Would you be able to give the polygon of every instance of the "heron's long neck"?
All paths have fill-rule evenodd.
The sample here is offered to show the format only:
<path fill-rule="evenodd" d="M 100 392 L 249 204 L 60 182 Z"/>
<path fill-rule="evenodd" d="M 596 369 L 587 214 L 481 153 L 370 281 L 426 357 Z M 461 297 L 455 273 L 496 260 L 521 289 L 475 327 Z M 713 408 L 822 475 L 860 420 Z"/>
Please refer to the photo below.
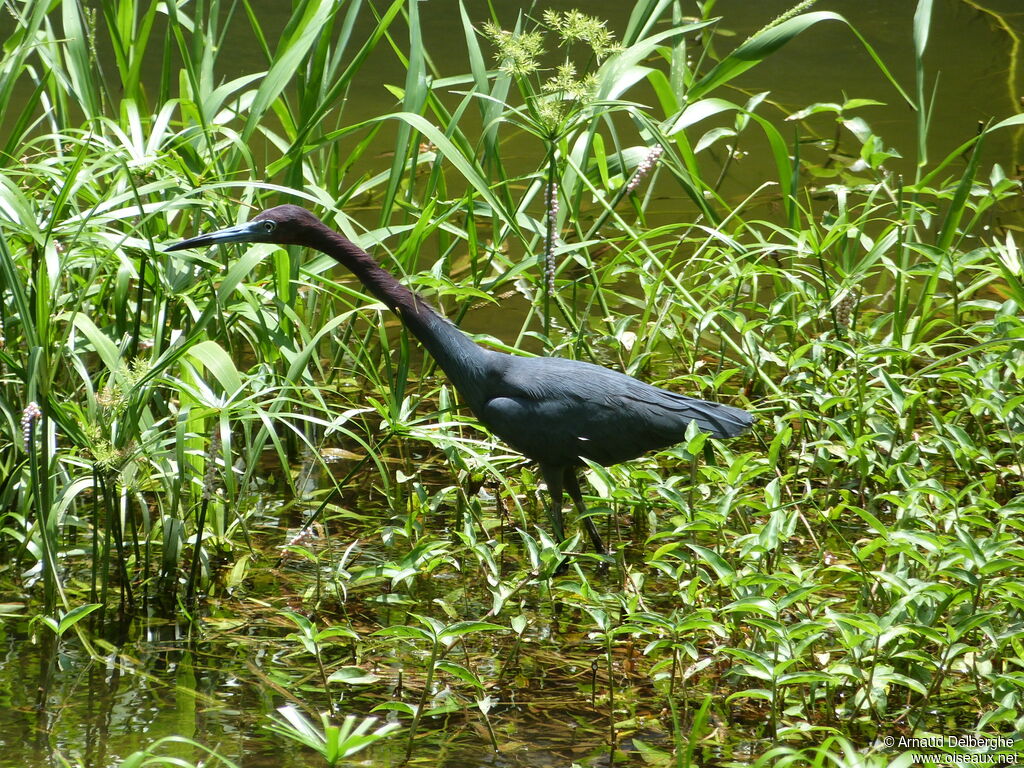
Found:
<path fill-rule="evenodd" d="M 407 328 L 426 348 L 444 371 L 460 393 L 475 410 L 480 394 L 478 390 L 482 377 L 472 372 L 484 369 L 487 353 L 453 324 L 441 316 L 425 299 L 399 282 L 395 277 L 385 270 L 367 253 L 350 241 L 325 226 L 319 234 L 316 248 L 330 255 L 346 267 L 381 301 L 400 317 Z"/>

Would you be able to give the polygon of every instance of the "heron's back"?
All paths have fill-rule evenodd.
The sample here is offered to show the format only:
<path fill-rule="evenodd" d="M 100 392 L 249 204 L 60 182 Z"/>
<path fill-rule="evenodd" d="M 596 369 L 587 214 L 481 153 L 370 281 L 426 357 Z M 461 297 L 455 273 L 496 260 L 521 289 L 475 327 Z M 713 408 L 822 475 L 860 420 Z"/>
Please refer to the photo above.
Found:
<path fill-rule="evenodd" d="M 616 464 L 683 441 L 689 423 L 696 422 L 699 428 L 718 438 L 734 437 L 749 429 L 754 417 L 742 409 L 689 397 L 651 386 L 624 374 L 588 363 L 557 358 L 517 358 L 504 355 L 488 386 L 488 397 L 477 415 L 488 428 L 523 454 L 542 463 L 561 465 L 577 464 L 582 457 L 604 465 Z"/>

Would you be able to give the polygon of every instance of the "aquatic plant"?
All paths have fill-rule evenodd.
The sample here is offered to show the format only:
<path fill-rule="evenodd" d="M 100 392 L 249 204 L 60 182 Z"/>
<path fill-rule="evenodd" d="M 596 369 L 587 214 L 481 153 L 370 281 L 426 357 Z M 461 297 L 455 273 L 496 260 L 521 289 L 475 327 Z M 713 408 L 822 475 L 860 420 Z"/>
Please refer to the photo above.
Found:
<path fill-rule="evenodd" d="M 1024 118 L 1007 112 L 939 152 L 931 123 L 940 93 L 925 65 L 932 3 L 920 1 L 907 54 L 915 80 L 906 88 L 860 33 L 833 11 L 787 14 L 736 46 L 706 2 L 689 18 L 680 2 L 638 1 L 620 30 L 577 12 L 475 18 L 459 5 L 466 68 L 429 55 L 418 3 L 300 2 L 279 37 L 245 4 L 65 3 L 4 2 L 14 21 L 0 68 L 0 425 L 0 563 L 5 615 L 27 615 L 47 651 L 35 689 L 50 692 L 69 662 L 137 673 L 137 659 L 102 635 L 123 612 L 191 618 L 178 667 L 187 681 L 198 639 L 237 656 L 234 677 L 257 687 L 277 745 L 301 743 L 333 759 L 394 729 L 364 720 L 374 708 L 395 720 L 413 759 L 435 745 L 519 747 L 512 702 L 526 701 L 553 739 L 668 766 L 715 760 L 780 765 L 909 763 L 912 750 L 886 752 L 884 736 L 971 733 L 1007 738 L 1024 727 L 1019 637 L 1024 456 L 1024 285 L 1016 143 Z M 748 440 L 720 446 L 695 431 L 679 446 L 623 467 L 588 466 L 589 506 L 617 553 L 605 560 L 545 531 L 535 473 L 458 411 L 454 394 L 381 308 L 323 259 L 271 246 L 166 255 L 160 246 L 209 227 L 229 225 L 282 197 L 314 208 L 470 330 L 494 348 L 595 360 L 661 386 L 758 410 L 760 426 Z M 874 66 L 886 91 L 802 106 L 786 120 L 767 94 L 734 89 L 741 76 L 827 24 L 843 30 Z M 349 89 L 394 54 L 405 80 L 388 84 L 395 103 L 382 114 L 359 112 Z M 227 78 L 227 27 L 245 26 L 264 62 Z M 897 147 L 874 109 L 893 100 L 914 113 L 916 143 Z M 123 751 L 141 765 L 178 743 Z M 738 173 L 753 154 L 766 161 L 756 183 Z M 342 702 L 351 720 L 319 719 Z"/>

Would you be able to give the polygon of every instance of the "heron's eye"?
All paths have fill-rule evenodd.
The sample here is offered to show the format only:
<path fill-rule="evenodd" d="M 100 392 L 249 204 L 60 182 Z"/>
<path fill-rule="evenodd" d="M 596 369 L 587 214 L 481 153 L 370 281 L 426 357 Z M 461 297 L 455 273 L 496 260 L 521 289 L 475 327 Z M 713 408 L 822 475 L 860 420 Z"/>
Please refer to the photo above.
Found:
<path fill-rule="evenodd" d="M 270 220 L 266 220 L 261 223 L 263 228 L 266 233 L 270 233 L 274 231 L 276 227 L 276 223 Z"/>

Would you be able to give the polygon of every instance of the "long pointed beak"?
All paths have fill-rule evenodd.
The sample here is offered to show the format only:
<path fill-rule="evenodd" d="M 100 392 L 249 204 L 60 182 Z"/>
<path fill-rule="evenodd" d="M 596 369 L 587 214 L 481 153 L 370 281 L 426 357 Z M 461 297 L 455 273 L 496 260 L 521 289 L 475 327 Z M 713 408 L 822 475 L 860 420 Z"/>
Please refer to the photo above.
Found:
<path fill-rule="evenodd" d="M 219 230 L 181 241 L 165 248 L 165 252 L 175 251 L 184 249 L 201 247 L 223 243 L 246 242 L 256 242 L 258 237 L 266 232 L 261 228 L 261 222 L 253 221 L 244 224 Z"/>

